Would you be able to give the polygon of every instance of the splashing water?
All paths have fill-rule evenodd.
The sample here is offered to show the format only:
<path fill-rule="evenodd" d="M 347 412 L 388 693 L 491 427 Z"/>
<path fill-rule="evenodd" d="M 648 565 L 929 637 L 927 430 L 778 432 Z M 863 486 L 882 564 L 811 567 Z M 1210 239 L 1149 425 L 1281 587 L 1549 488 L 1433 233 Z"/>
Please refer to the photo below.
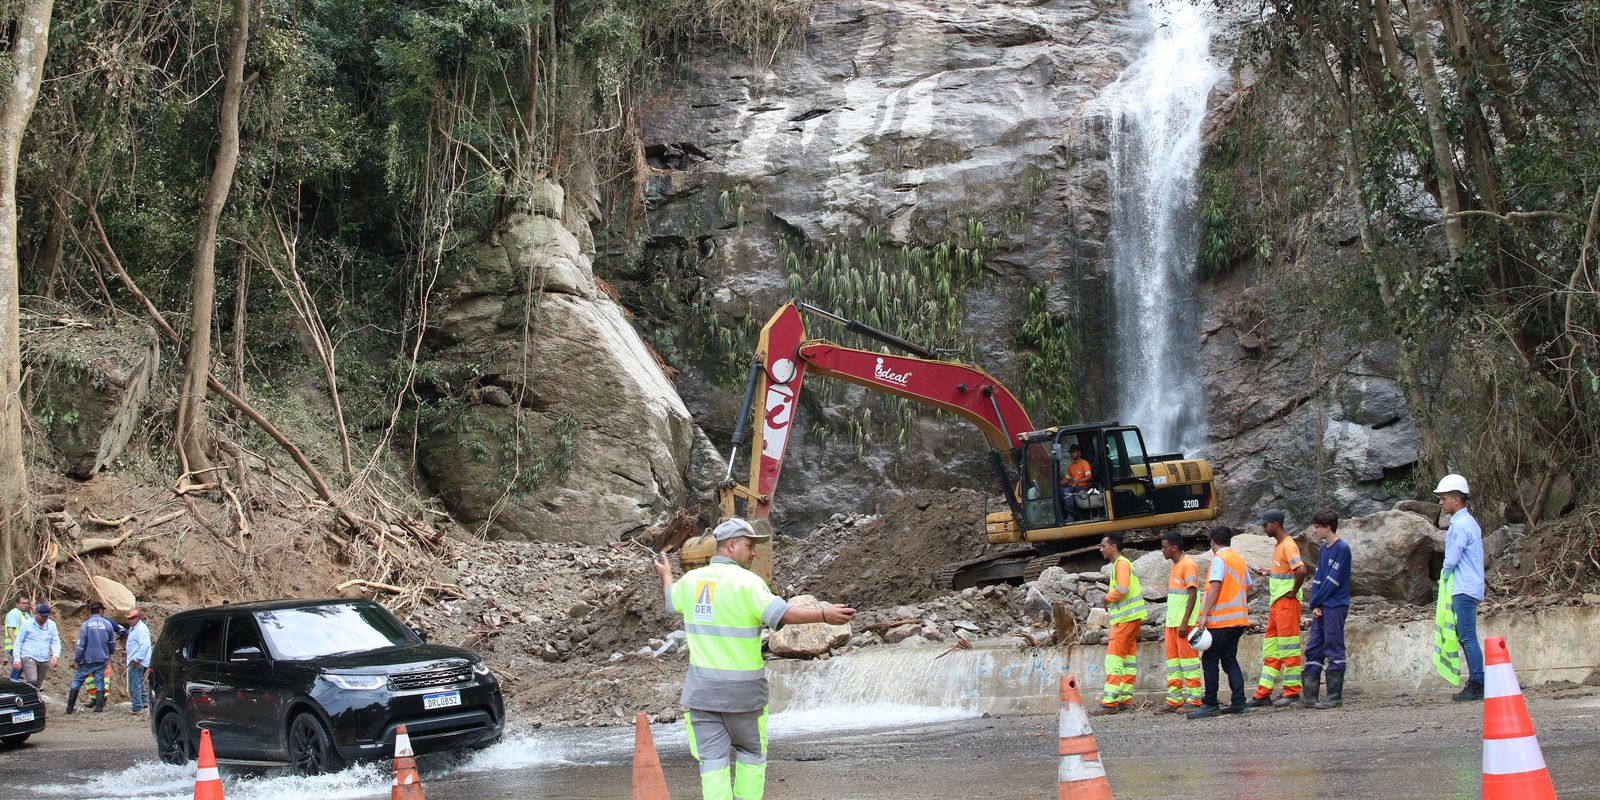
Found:
<path fill-rule="evenodd" d="M 1222 73 L 1210 60 L 1211 25 L 1200 0 L 1143 0 L 1138 7 L 1153 30 L 1138 59 L 1095 101 L 1094 112 L 1110 132 L 1112 284 L 1116 336 L 1115 405 L 1121 421 L 1141 427 L 1149 453 L 1191 450 L 1205 442 L 1205 414 L 1199 381 L 1198 312 L 1194 296 L 1197 237 L 1195 213 L 1197 172 L 1201 156 L 1201 130 L 1209 94 Z"/>
<path fill-rule="evenodd" d="M 901 728 L 978 717 L 987 709 L 979 690 L 1015 668 L 996 663 L 993 653 L 981 648 L 936 661 L 940 648 L 896 648 L 858 653 L 772 673 L 776 712 L 769 718 L 769 734 L 784 738 Z M 634 742 L 630 725 L 600 729 L 508 731 L 502 742 L 469 756 L 428 755 L 420 764 L 425 782 L 455 775 L 500 771 L 536 771 L 578 765 L 621 763 L 630 760 Z M 389 763 L 362 763 L 332 775 L 296 777 L 281 769 L 261 771 L 237 770 L 224 765 L 223 776 L 229 800 L 363 800 L 387 796 L 391 778 Z M 192 796 L 195 764 L 176 766 L 146 760 L 129 767 L 67 782 L 30 787 L 37 796 L 97 800 L 185 800 Z M 653 737 L 662 754 L 688 751 L 683 722 L 654 726 Z M 1059 674 L 1053 665 L 1045 671 Z"/>

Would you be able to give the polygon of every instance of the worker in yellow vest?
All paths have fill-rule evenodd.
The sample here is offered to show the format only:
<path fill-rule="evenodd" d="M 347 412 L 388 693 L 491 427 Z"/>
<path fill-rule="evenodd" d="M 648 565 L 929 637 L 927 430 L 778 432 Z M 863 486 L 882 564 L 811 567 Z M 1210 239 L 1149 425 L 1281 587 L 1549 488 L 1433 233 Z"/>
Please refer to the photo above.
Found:
<path fill-rule="evenodd" d="M 1200 708 L 1202 687 L 1200 654 L 1188 643 L 1187 638 L 1200 613 L 1198 565 L 1184 552 L 1182 534 L 1172 529 L 1161 535 L 1161 552 L 1171 563 L 1164 630 L 1167 679 L 1166 707 L 1170 711 L 1182 711 Z"/>
<path fill-rule="evenodd" d="M 1221 714 L 1243 714 L 1246 707 L 1244 678 L 1237 659 L 1238 644 L 1249 623 L 1247 594 L 1251 581 L 1248 566 L 1243 556 L 1231 548 L 1234 531 L 1226 525 L 1217 525 L 1209 533 L 1213 555 L 1210 566 L 1204 604 L 1198 622 L 1211 636 L 1210 646 L 1203 651 L 1201 660 L 1204 686 L 1201 707 L 1187 714 L 1189 719 L 1200 719 Z M 1227 673 L 1232 693 L 1232 704 L 1224 708 L 1219 705 L 1220 669 Z"/>
<path fill-rule="evenodd" d="M 1276 541 L 1271 569 L 1257 568 L 1253 570 L 1256 575 L 1268 578 L 1271 604 L 1263 644 L 1263 666 L 1254 697 L 1246 704 L 1252 707 L 1273 706 L 1288 707 L 1297 703 L 1302 689 L 1302 650 L 1300 634 L 1301 612 L 1300 592 L 1307 573 L 1298 545 L 1284 529 L 1285 516 L 1282 511 L 1270 510 L 1263 515 L 1262 522 L 1265 532 Z M 1283 688 L 1281 698 L 1275 702 L 1271 698 L 1272 691 L 1280 680 Z"/>
<path fill-rule="evenodd" d="M 20 630 L 32 613 L 33 607 L 32 599 L 26 595 L 20 595 L 15 602 L 15 607 L 6 613 L 4 622 L 3 645 L 8 662 L 21 660 L 14 657 L 15 643 Z M 13 668 L 10 675 L 11 681 L 19 681 L 21 677 L 20 671 Z"/>
<path fill-rule="evenodd" d="M 689 656 L 688 672 L 680 699 L 685 709 L 686 732 L 691 755 L 699 761 L 703 800 L 762 800 L 767 757 L 767 714 L 768 686 L 762 655 L 761 628 L 806 623 L 847 624 L 856 611 L 852 607 L 824 604 L 821 609 L 799 608 L 774 595 L 760 577 L 747 569 L 755 558 L 757 541 L 765 540 L 746 519 L 730 518 L 713 529 L 718 550 L 707 566 L 692 570 L 674 583 L 670 563 L 663 552 L 654 558 L 669 610 L 684 616 Z"/>
<path fill-rule="evenodd" d="M 1104 665 L 1105 681 L 1099 714 L 1109 714 L 1131 706 L 1136 678 L 1136 657 L 1140 627 L 1147 614 L 1140 583 L 1131 563 L 1122 553 L 1123 537 L 1118 533 L 1111 533 L 1102 538 L 1099 551 L 1111 564 L 1110 591 L 1105 595 L 1110 629 Z"/>

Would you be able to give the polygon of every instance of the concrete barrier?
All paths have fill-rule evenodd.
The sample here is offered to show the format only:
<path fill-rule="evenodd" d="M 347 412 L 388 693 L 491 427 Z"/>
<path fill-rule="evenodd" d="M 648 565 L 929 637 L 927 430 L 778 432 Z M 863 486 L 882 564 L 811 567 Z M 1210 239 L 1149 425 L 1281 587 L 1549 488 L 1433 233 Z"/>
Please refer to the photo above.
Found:
<path fill-rule="evenodd" d="M 1000 715 L 1054 713 L 1059 709 L 1058 680 L 1065 674 L 1077 675 L 1088 702 L 1103 683 L 1105 646 L 1020 648 L 1016 639 L 979 640 L 971 650 L 956 650 L 936 659 L 948 646 L 872 647 L 824 661 L 769 660 L 774 710 L 889 704 L 961 708 Z M 1524 687 L 1559 680 L 1582 682 L 1600 668 L 1600 625 L 1600 607 L 1555 607 L 1479 619 L 1480 637 L 1506 636 L 1517 671 Z M 1353 621 L 1347 629 L 1348 663 L 1347 688 L 1381 694 L 1452 689 L 1435 671 L 1431 661 L 1433 623 L 1431 619 L 1390 625 Z M 1163 696 L 1166 688 L 1163 643 L 1145 642 L 1139 645 L 1137 691 L 1146 698 Z M 1261 668 L 1261 636 L 1249 635 L 1240 642 L 1239 657 L 1246 679 L 1252 687 Z"/>

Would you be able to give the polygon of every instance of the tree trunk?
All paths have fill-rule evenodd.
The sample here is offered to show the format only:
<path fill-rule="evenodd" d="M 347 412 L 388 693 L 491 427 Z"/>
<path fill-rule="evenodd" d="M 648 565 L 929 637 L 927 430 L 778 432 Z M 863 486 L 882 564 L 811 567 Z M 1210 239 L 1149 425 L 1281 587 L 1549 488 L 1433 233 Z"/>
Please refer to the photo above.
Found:
<path fill-rule="evenodd" d="M 27 0 L 18 13 L 9 60 L 9 79 L 4 82 L 0 98 L 0 576 L 13 577 L 32 553 L 21 428 L 22 406 L 21 396 L 18 225 L 16 178 L 23 134 L 37 102 L 48 42 L 54 0 Z"/>
<path fill-rule="evenodd" d="M 187 473 L 210 469 L 205 414 L 207 378 L 210 372 L 210 354 L 215 286 L 215 249 L 220 218 L 228 196 L 239 154 L 239 109 L 244 83 L 243 71 L 249 34 L 250 0 L 234 0 L 232 36 L 219 118 L 220 140 L 212 172 L 202 203 L 196 232 L 192 269 L 192 303 L 188 345 L 177 412 L 177 449 L 181 468 Z"/>
<path fill-rule="evenodd" d="M 1449 259 L 1453 262 L 1458 260 L 1466 246 L 1464 228 L 1460 214 L 1461 206 L 1451 144 L 1440 87 L 1428 33 L 1426 0 L 1409 0 L 1408 17 L 1430 136 L 1438 182 L 1437 193 L 1444 219 L 1446 242 Z"/>

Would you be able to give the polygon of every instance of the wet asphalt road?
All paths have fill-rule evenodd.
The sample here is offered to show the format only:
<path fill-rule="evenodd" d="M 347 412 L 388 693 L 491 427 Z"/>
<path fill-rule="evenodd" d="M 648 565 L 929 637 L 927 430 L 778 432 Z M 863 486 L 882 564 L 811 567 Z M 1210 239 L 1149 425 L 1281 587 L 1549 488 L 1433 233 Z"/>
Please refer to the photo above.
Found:
<path fill-rule="evenodd" d="M 1209 798 L 1294 800 L 1298 798 L 1477 798 L 1479 781 L 1481 709 L 1435 697 L 1353 699 L 1357 702 L 1338 711 L 1269 711 L 1197 723 L 1144 711 L 1093 721 L 1117 798 Z M 1056 721 L 1052 716 L 948 721 L 880 730 L 774 735 L 767 795 L 771 800 L 904 798 L 909 800 L 1052 797 L 1056 790 Z M 126 718 L 64 723 L 26 745 L 0 754 L 0 797 L 189 798 L 192 770 L 152 764 L 147 727 Z M 423 762 L 429 800 L 478 800 L 490 798 L 626 798 L 630 777 L 627 728 L 600 731 L 536 732 L 517 736 L 462 766 L 434 759 Z M 1539 693 L 1528 698 L 1547 763 L 1562 799 L 1600 798 L 1600 690 Z M 388 797 L 388 771 L 378 764 L 334 776 L 300 779 L 273 772 L 223 769 L 229 800 L 334 800 Z M 672 725 L 657 731 L 669 784 L 678 799 L 698 797 L 696 769 Z"/>

